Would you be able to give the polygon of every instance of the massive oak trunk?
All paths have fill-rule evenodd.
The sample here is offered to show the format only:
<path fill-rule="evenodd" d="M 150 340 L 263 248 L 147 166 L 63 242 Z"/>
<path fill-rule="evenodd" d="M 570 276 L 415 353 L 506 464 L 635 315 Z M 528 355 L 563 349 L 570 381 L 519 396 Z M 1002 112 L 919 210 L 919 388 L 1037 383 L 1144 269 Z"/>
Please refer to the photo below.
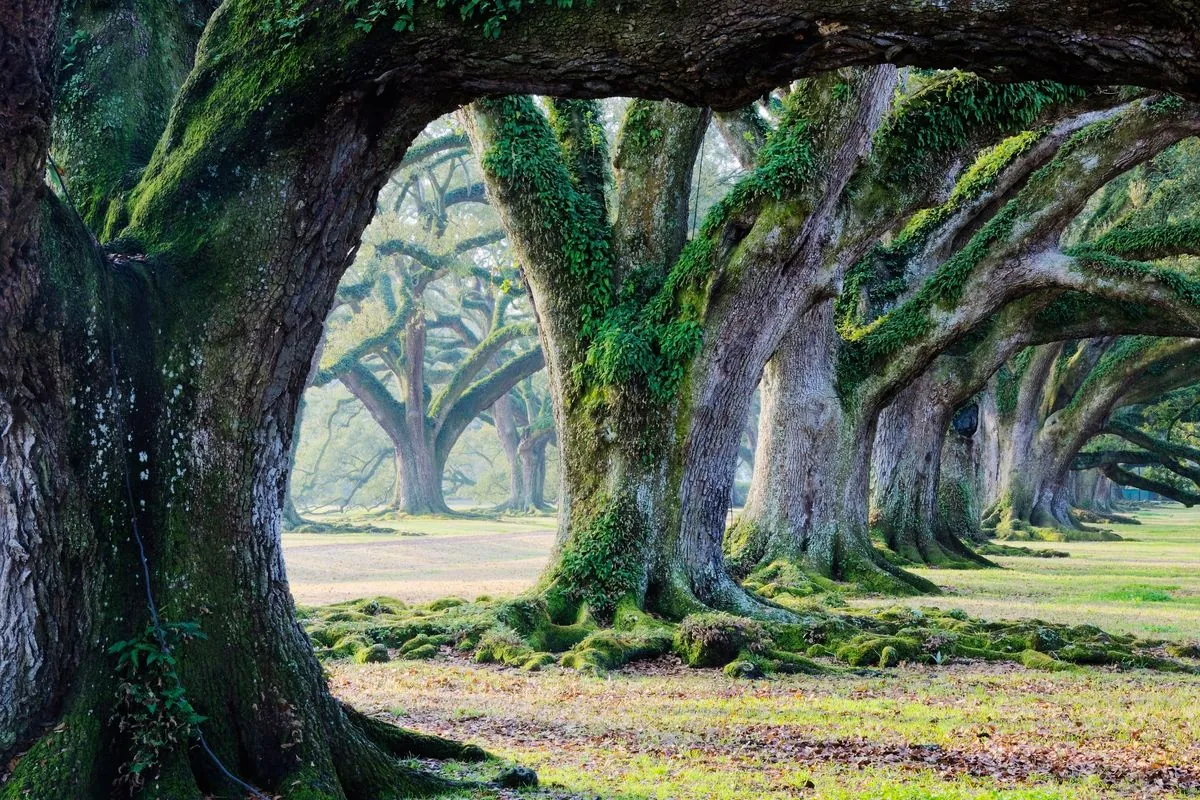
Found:
<path fill-rule="evenodd" d="M 826 301 L 809 312 L 786 336 L 766 368 L 761 386 L 759 445 L 748 503 L 725 542 L 741 574 L 780 559 L 796 562 L 820 576 L 859 583 L 868 590 L 902 591 L 931 590 L 933 585 L 893 567 L 879 555 L 870 541 L 868 525 L 868 495 L 871 454 L 875 436 L 875 415 L 856 408 L 846 409 L 837 393 L 835 368 L 838 338 L 833 319 L 833 301 Z"/>

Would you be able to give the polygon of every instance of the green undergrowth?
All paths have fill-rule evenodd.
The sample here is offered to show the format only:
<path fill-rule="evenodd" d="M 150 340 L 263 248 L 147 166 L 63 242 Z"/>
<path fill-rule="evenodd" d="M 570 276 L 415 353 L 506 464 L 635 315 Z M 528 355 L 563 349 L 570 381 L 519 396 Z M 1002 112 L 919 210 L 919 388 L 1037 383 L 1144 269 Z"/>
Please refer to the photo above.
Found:
<path fill-rule="evenodd" d="M 508 601 L 446 599 L 413 606 L 385 597 L 300 609 L 301 622 L 322 659 L 349 659 L 362 664 L 398 659 L 425 660 L 456 652 L 479 662 L 536 671 L 553 665 L 599 676 L 630 663 L 674 653 L 690 667 L 720 669 L 731 677 L 754 678 L 783 673 L 835 673 L 858 668 L 889 668 L 901 663 L 940 665 L 956 660 L 1014 662 L 1036 670 L 1067 670 L 1083 665 L 1145 668 L 1168 672 L 1200 673 L 1196 643 L 1173 643 L 1105 632 L 1095 626 L 1057 624 L 1034 619 L 990 621 L 970 617 L 964 611 L 899 607 L 863 609 L 838 608 L 837 595 L 812 596 L 778 593 L 774 597 L 794 613 L 794 622 L 764 622 L 717 612 L 697 613 L 673 624 L 641 611 L 628 602 L 617 604 L 611 628 L 598 626 L 584 613 L 573 624 L 556 624 L 542 599 L 529 596 Z"/>

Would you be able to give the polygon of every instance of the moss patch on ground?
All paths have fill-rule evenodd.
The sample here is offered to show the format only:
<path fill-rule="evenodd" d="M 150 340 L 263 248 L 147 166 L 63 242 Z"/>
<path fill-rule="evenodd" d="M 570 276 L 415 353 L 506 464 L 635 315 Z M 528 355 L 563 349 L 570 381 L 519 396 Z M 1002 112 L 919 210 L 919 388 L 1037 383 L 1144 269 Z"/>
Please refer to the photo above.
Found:
<path fill-rule="evenodd" d="M 1090 625 L 1070 625 L 1034 619 L 990 621 L 969 617 L 964 611 L 898 606 L 882 609 L 834 609 L 813 600 L 807 607 L 793 603 L 794 623 L 765 623 L 721 613 L 691 614 L 676 625 L 625 606 L 618 611 L 613 627 L 600 627 L 585 617 L 570 625 L 554 624 L 542 600 L 530 597 L 507 601 L 466 602 L 455 597 L 411 607 L 391 598 L 375 598 L 301 610 L 301 620 L 322 659 L 352 659 L 358 663 L 429 659 L 454 652 L 469 654 L 477 663 L 494 664 L 534 671 L 553 665 L 597 674 L 673 652 L 689 667 L 723 669 L 731 676 L 753 678 L 776 673 L 836 671 L 846 668 L 890 668 L 902 663 L 942 665 L 954 659 L 1012 662 L 1043 670 L 1074 664 L 1148 668 L 1167 672 L 1200 673 L 1200 665 L 1166 651 L 1167 641 L 1110 633 Z"/>

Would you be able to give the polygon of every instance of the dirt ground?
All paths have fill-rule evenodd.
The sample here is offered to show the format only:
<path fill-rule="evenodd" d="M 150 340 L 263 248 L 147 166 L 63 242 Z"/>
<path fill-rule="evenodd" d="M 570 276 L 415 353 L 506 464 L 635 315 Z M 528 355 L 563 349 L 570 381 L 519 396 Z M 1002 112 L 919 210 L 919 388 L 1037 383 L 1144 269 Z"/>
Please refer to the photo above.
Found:
<path fill-rule="evenodd" d="M 492 531 L 450 533 L 433 530 L 420 535 L 364 534 L 284 534 L 283 539 L 287 571 L 293 594 L 299 604 L 312 605 L 380 595 L 394 596 L 408 602 L 423 602 L 451 595 L 471 600 L 481 595 L 512 596 L 531 586 L 547 561 L 555 535 L 549 523 L 540 520 L 491 523 Z M 483 523 L 466 526 L 468 530 L 490 526 Z"/>

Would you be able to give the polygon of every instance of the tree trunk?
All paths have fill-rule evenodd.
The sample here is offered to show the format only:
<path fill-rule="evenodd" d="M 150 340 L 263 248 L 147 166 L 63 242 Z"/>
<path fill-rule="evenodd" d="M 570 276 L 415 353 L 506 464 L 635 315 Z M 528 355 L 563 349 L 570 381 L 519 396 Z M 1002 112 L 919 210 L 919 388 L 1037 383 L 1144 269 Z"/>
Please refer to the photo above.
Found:
<path fill-rule="evenodd" d="M 815 541 L 819 531 L 836 527 L 838 489 L 830 465 L 838 463 L 843 412 L 834 387 L 833 306 L 829 301 L 811 310 L 784 339 L 765 368 L 760 386 L 760 407 L 756 451 L 750 487 L 743 512 L 727 534 L 725 543 L 735 575 L 743 577 L 756 567 L 778 559 L 803 559 L 807 542 Z"/>
<path fill-rule="evenodd" d="M 294 613 L 278 536 L 296 411 L 326 310 L 391 166 L 431 113 L 412 107 L 389 118 L 360 96 L 329 110 L 316 135 L 271 159 L 262 173 L 247 163 L 240 173 L 195 165 L 216 164 L 190 134 L 167 137 L 134 193 L 122 247 L 150 254 L 128 259 L 95 291 L 105 270 L 90 246 L 65 246 L 80 239 L 65 212 L 49 214 L 44 240 L 60 243 L 39 255 L 26 239 L 5 249 L 3 284 L 5 331 L 1 356 L 4 539 L 30 553 L 17 581 L 3 581 L 4 649 L 17 644 L 23 655 L 4 660 L 3 749 L 38 732 L 34 726 L 52 716 L 59 723 L 16 763 L 5 796 L 43 798 L 104 796 L 148 756 L 136 746 L 164 733 L 165 704 L 154 716 L 119 699 L 122 685 L 144 683 L 150 691 L 170 689 L 175 680 L 147 664 L 120 680 L 108 645 L 144 636 L 150 589 L 164 622 L 197 622 L 208 638 L 177 643 L 171 651 L 188 700 L 200 715 L 207 743 L 233 773 L 269 792 L 304 798 L 388 798 L 420 795 L 444 788 L 444 782 L 402 765 L 396 755 L 480 754 L 363 722 L 333 699 Z M 177 743 L 150 754 L 144 795 L 177 798 L 243 794 L 202 751 L 188 745 L 187 720 L 172 716 Z M 4 164 L 5 236 L 31 225 L 15 218 L 37 210 L 45 138 L 25 132 L 28 143 L 5 142 L 4 157 L 23 153 L 20 170 Z M 12 72 L 22 89 L 2 93 L 27 110 L 38 108 L 38 77 L 53 73 L 43 64 Z M 87 470 L 88 514 L 72 498 L 73 470 Z M 110 387 L 106 328 L 112 324 L 115 371 Z M 172 116 L 172 125 L 216 124 L 187 114 Z M 59 345 L 79 353 L 82 366 L 54 356 Z M 3 568 L 20 563 L 9 546 Z M 4 48 L 5 58 L 21 55 L 22 48 Z"/>
<path fill-rule="evenodd" d="M 551 510 L 551 506 L 546 502 L 544 493 L 546 477 L 546 450 L 552 438 L 552 431 L 548 431 L 544 435 L 531 437 L 522 443 L 520 454 L 521 467 L 523 474 L 523 483 L 527 507 L 541 511 Z"/>
<path fill-rule="evenodd" d="M 43 0 L 8 8 L 0 25 L 0 624 L 0 763 L 57 716 L 86 647 L 106 584 L 105 573 L 96 569 L 99 551 L 76 469 L 89 463 L 108 463 L 102 453 L 76 461 L 74 439 L 87 439 L 67 399 L 86 385 L 81 347 L 85 326 L 80 315 L 69 328 L 57 322 L 66 311 L 80 313 L 97 297 L 95 273 L 79 267 L 93 254 L 88 241 L 63 206 L 45 198 L 44 177 L 50 128 L 55 29 L 60 4 Z M 78 293 L 72 305 L 61 289 L 74 283 Z"/>
<path fill-rule="evenodd" d="M 1022 531 L 1033 522 L 1033 510 L 1048 499 L 1045 488 L 1047 466 L 1039 456 L 1038 440 L 1042 421 L 1042 406 L 1047 382 L 1061 350 L 1060 344 L 1038 346 L 1022 353 L 1016 360 L 1021 371 L 1016 375 L 1002 373 L 998 378 L 997 417 L 997 437 L 1000 447 L 999 480 L 995 500 L 985 515 L 984 527 L 993 530 L 1002 538 L 1013 536 L 1024 537 Z"/>
<path fill-rule="evenodd" d="M 942 486 L 941 460 L 951 420 L 962 420 L 968 441 L 978 425 L 978 409 L 972 404 L 961 414 L 956 414 L 951 400 L 943 396 L 951 384 L 940 380 L 936 371 L 931 368 L 903 390 L 881 414 L 872 461 L 875 467 L 871 524 L 893 551 L 910 561 L 935 565 L 980 566 L 984 562 L 964 545 L 955 530 L 969 531 L 978 527 L 978 519 L 968 527 L 963 525 L 973 502 L 973 469 L 970 487 L 957 476 L 952 486 Z M 958 518 L 941 519 L 943 502 L 952 504 L 945 510 Z"/>
<path fill-rule="evenodd" d="M 594 414 L 590 408 L 554 405 L 561 452 L 558 535 L 554 554 L 542 580 L 553 614 L 561 620 L 572 619 L 582 606 L 601 619 L 608 619 L 624 600 L 678 619 L 699 604 L 679 605 L 680 568 L 664 536 L 672 510 L 668 503 L 668 466 L 674 434 L 674 410 L 647 403 L 644 398 L 614 392 L 602 414 Z"/>
<path fill-rule="evenodd" d="M 832 301 L 824 302 L 805 315 L 785 337 L 763 374 L 757 457 L 747 507 L 726 540 L 733 561 L 741 574 L 780 559 L 794 562 L 819 576 L 860 583 L 865 589 L 907 592 L 936 590 L 931 583 L 891 566 L 875 549 L 869 538 L 867 512 L 871 453 L 874 441 L 875 415 L 861 410 L 845 411 L 835 388 L 835 360 L 837 340 Z"/>
<path fill-rule="evenodd" d="M 956 560 L 937 543 L 930 523 L 935 505 L 939 459 L 945 431 L 951 412 L 933 394 L 933 376 L 926 372 L 906 389 L 880 414 L 872 461 L 874 471 L 872 493 L 871 524 L 891 549 L 902 557 L 915 563 L 941 564 Z"/>
<path fill-rule="evenodd" d="M 988 540 L 981 527 L 981 496 L 984 480 L 980 454 L 981 432 L 978 427 L 981 413 L 978 403 L 974 402 L 955 413 L 942 445 L 936 502 L 934 508 L 933 529 L 939 541 L 963 541 L 981 544 Z"/>

